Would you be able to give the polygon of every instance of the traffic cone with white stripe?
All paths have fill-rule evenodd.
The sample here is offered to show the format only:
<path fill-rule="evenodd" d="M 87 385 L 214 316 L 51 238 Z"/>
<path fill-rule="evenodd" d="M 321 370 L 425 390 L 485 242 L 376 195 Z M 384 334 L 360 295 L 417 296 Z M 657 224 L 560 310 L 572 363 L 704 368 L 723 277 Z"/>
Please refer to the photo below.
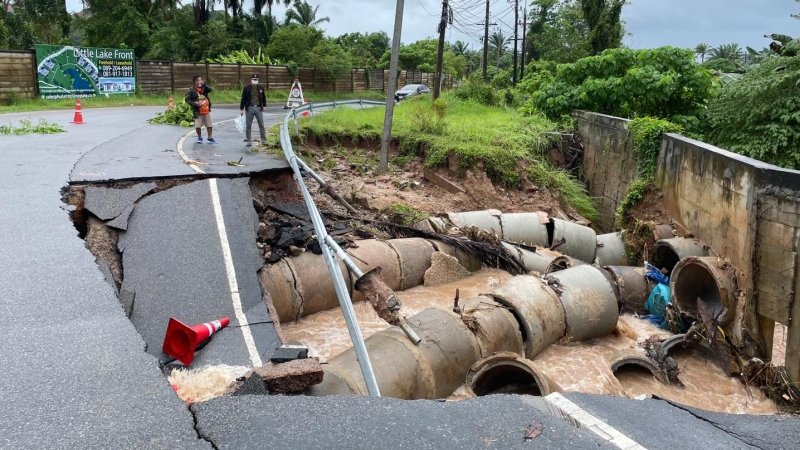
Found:
<path fill-rule="evenodd" d="M 82 113 L 81 104 L 80 99 L 77 99 L 75 109 L 73 121 L 71 121 L 71 123 L 76 124 L 84 124 Z"/>
<path fill-rule="evenodd" d="M 209 340 L 214 333 L 227 326 L 230 321 L 228 317 L 222 317 L 214 321 L 188 326 L 173 317 L 169 321 L 162 349 L 164 353 L 188 366 L 192 363 L 197 347 Z"/>

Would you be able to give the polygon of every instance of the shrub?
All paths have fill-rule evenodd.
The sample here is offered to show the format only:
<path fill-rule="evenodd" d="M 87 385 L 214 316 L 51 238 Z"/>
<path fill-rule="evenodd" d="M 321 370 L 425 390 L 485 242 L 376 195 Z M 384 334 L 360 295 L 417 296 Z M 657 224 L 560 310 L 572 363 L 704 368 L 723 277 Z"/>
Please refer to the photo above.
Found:
<path fill-rule="evenodd" d="M 719 97 L 710 104 L 707 113 L 705 135 L 711 143 L 750 157 L 787 168 L 800 169 L 800 56 L 769 58 L 737 80 L 723 85 Z"/>
<path fill-rule="evenodd" d="M 522 85 L 522 89 L 531 89 L 528 110 L 538 108 L 552 118 L 570 113 L 573 109 L 582 109 L 625 117 L 651 116 L 669 118 L 675 115 L 694 115 L 703 109 L 714 94 L 716 86 L 715 79 L 711 72 L 696 63 L 692 50 L 667 47 L 642 50 L 622 49 L 608 49 L 600 55 L 581 59 L 574 63 L 558 65 L 552 77 L 546 67 L 527 76 Z"/>
<path fill-rule="evenodd" d="M 461 100 L 472 100 L 487 105 L 492 106 L 497 104 L 497 97 L 495 89 L 489 84 L 484 82 L 477 73 L 469 77 L 465 82 L 461 83 L 458 88 L 454 89 L 454 95 Z"/>

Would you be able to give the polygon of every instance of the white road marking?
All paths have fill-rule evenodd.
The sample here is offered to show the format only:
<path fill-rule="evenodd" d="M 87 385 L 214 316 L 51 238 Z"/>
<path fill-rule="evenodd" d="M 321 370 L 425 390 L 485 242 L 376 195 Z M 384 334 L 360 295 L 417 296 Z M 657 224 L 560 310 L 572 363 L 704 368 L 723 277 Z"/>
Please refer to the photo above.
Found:
<path fill-rule="evenodd" d="M 218 232 L 223 254 L 224 264 L 227 276 L 230 293 L 235 315 L 240 326 L 253 368 L 262 366 L 262 361 L 256 347 L 255 342 L 248 324 L 247 317 L 243 311 L 239 293 L 239 289 L 224 221 L 224 217 L 222 212 L 216 178 L 210 178 L 209 182 L 213 208 Z"/>
<path fill-rule="evenodd" d="M 618 448 L 628 450 L 645 450 L 647 449 L 630 438 L 601 420 L 584 410 L 561 394 L 556 392 L 545 396 L 544 399 L 557 408 L 566 416 L 570 417 L 583 427 L 586 428 Z"/>
<path fill-rule="evenodd" d="M 196 165 L 191 163 L 189 159 L 183 150 L 183 145 L 185 140 L 190 136 L 195 134 L 195 131 L 190 131 L 180 138 L 177 144 L 177 151 L 179 155 L 186 164 L 190 166 L 193 170 L 199 174 L 204 174 L 205 172 Z"/>

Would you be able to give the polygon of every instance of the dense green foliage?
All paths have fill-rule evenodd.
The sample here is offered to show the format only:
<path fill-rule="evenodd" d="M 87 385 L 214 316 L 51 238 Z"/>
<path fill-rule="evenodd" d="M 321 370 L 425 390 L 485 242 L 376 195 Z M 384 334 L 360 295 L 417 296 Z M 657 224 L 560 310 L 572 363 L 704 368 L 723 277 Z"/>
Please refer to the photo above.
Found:
<path fill-rule="evenodd" d="M 37 124 L 33 124 L 29 119 L 21 119 L 18 126 L 14 126 L 13 124 L 4 125 L 0 125 L 0 134 L 20 135 L 29 134 L 53 134 L 63 132 L 65 131 L 62 126 L 56 123 L 49 122 L 42 118 Z"/>
<path fill-rule="evenodd" d="M 659 119 L 651 117 L 643 117 L 631 120 L 628 124 L 628 133 L 631 140 L 639 173 L 642 178 L 649 178 L 655 173 L 656 165 L 663 134 L 668 133 L 684 133 L 683 127 L 663 119 Z"/>
<path fill-rule="evenodd" d="M 463 168 L 474 168 L 480 161 L 492 180 L 508 187 L 519 187 L 525 175 L 531 182 L 560 194 L 564 201 L 586 217 L 592 219 L 597 217 L 596 207 L 585 191 L 581 183 L 564 172 L 549 165 L 543 152 L 551 139 L 547 133 L 555 129 L 557 125 L 542 116 L 524 116 L 512 109 L 503 109 L 460 99 L 453 92 L 448 92 L 435 102 L 428 98 L 416 98 L 401 102 L 396 108 L 392 136 L 399 146 L 404 155 L 421 155 L 429 167 L 446 165 L 449 157 L 454 157 Z M 326 141 L 334 140 L 346 144 L 381 140 L 384 110 L 380 107 L 361 110 L 342 108 L 300 122 L 302 134 Z"/>
<path fill-rule="evenodd" d="M 625 117 L 651 116 L 668 118 L 681 115 L 694 115 L 703 109 L 714 93 L 715 84 L 713 75 L 695 62 L 692 50 L 667 47 L 643 50 L 617 49 L 606 50 L 600 55 L 581 59 L 574 63 L 558 65 L 553 73 L 553 66 L 544 66 L 525 74 L 532 79 L 522 84 L 522 88 L 527 87 L 530 105 L 552 117 L 559 117 L 575 109 L 582 109 Z"/>
<path fill-rule="evenodd" d="M 757 67 L 747 72 L 737 81 L 725 84 L 722 88 L 719 97 L 710 104 L 707 115 L 705 133 L 708 140 L 718 146 L 767 162 L 789 168 L 800 169 L 800 56 L 768 58 Z"/>
<path fill-rule="evenodd" d="M 588 44 L 592 54 L 596 55 L 609 48 L 617 48 L 621 46 L 624 30 L 621 21 L 621 13 L 626 0 L 580 0 L 580 4 L 584 18 L 589 29 Z"/>

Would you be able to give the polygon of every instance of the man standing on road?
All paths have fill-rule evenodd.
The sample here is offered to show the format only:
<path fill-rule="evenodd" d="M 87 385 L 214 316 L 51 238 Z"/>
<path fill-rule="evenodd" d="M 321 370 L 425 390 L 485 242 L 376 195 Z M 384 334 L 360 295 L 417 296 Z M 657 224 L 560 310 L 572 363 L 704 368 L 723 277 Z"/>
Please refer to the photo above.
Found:
<path fill-rule="evenodd" d="M 254 116 L 258 123 L 260 135 L 260 142 L 266 145 L 266 134 L 263 117 L 263 110 L 266 106 L 266 102 L 265 89 L 259 83 L 259 79 L 258 74 L 253 74 L 251 78 L 251 84 L 244 87 L 240 102 L 240 116 L 246 114 L 246 137 L 247 147 L 252 147 L 251 132 L 251 128 Z"/>
<path fill-rule="evenodd" d="M 208 142 L 212 144 L 217 143 L 212 136 L 211 104 L 208 94 L 213 91 L 204 81 L 200 75 L 193 76 L 193 87 L 186 92 L 185 101 L 192 107 L 198 144 L 202 144 L 203 141 L 201 131 L 202 126 L 206 126 Z"/>

